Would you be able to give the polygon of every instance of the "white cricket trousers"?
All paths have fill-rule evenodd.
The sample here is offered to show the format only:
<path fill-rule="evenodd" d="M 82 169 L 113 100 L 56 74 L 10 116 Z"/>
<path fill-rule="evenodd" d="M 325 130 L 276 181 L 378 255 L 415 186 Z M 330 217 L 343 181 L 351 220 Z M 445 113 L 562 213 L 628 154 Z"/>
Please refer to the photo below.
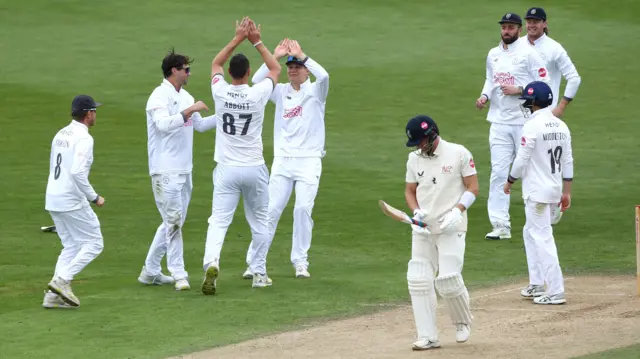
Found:
<path fill-rule="evenodd" d="M 80 272 L 102 252 L 104 245 L 99 220 L 93 210 L 88 204 L 77 210 L 62 212 L 49 211 L 56 227 L 57 233 L 61 241 L 63 248 L 58 258 L 55 269 L 54 278 L 59 277 L 67 281 L 72 281 L 76 275 Z"/>
<path fill-rule="evenodd" d="M 511 125 L 492 123 L 490 127 L 489 139 L 491 163 L 491 173 L 490 177 L 488 201 L 488 213 L 490 222 L 494 228 L 501 227 L 511 227 L 509 211 L 510 205 L 510 195 L 504 193 L 504 185 L 507 181 L 511 164 L 513 163 L 520 145 L 523 125 Z"/>
<path fill-rule="evenodd" d="M 278 223 L 293 191 L 295 191 L 295 203 L 293 211 L 293 226 L 291 255 L 290 259 L 293 266 L 301 265 L 305 267 L 309 267 L 308 254 L 311 245 L 314 223 L 312 216 L 315 200 L 318 192 L 320 179 L 322 171 L 322 162 L 320 157 L 275 157 L 272 166 L 269 187 L 269 236 L 267 248 L 269 248 L 274 238 Z M 247 252 L 247 265 L 251 262 L 253 254 L 251 246 Z"/>
<path fill-rule="evenodd" d="M 205 271 L 212 264 L 220 269 L 220 255 L 227 231 L 231 223 L 241 195 L 243 196 L 245 217 L 251 229 L 252 239 L 249 249 L 255 253 L 250 264 L 250 268 L 253 273 L 266 274 L 266 268 L 267 244 L 269 235 L 268 230 L 268 215 L 269 197 L 268 188 L 269 174 L 266 165 L 254 166 L 230 166 L 218 164 L 213 171 L 213 178 L 214 188 L 213 192 L 212 213 L 208 221 L 208 228 L 203 263 Z"/>
<path fill-rule="evenodd" d="M 551 207 L 558 204 L 539 203 L 529 200 L 525 200 L 525 215 L 526 221 L 523 230 L 523 235 L 530 280 L 530 284 L 535 285 L 540 285 L 547 284 L 547 294 L 552 295 L 564 293 L 564 283 L 562 271 L 559 263 L 559 259 L 551 225 Z"/>
<path fill-rule="evenodd" d="M 411 256 L 412 260 L 416 260 L 423 261 L 429 264 L 428 269 L 429 271 L 428 276 L 433 279 L 437 276 L 444 276 L 456 273 L 461 273 L 463 268 L 466 243 L 465 240 L 466 236 L 466 232 L 458 232 L 428 235 L 420 233 L 412 232 L 412 251 Z"/>
<path fill-rule="evenodd" d="M 182 229 L 186 219 L 188 206 L 190 202 L 192 190 L 192 174 L 159 174 L 152 176 L 152 188 L 157 208 L 161 215 L 162 221 L 156 232 L 145 261 L 146 269 L 149 275 L 153 276 L 161 274 L 161 261 L 166 253 L 167 259 L 167 268 L 175 280 L 185 279 L 189 276 L 185 268 L 183 250 L 183 244 Z"/>

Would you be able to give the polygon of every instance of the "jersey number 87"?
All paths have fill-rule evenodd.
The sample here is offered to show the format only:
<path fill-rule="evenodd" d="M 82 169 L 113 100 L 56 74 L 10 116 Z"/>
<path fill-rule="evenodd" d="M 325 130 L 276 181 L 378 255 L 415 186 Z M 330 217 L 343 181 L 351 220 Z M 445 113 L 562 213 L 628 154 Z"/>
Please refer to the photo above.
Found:
<path fill-rule="evenodd" d="M 223 132 L 230 135 L 236 135 L 237 132 L 235 122 L 236 120 L 233 115 L 228 113 L 224 113 L 222 119 L 223 117 Z M 248 131 L 250 123 L 252 119 L 252 114 L 241 114 L 237 116 L 245 121 L 241 131 L 240 135 L 246 135 Z"/>

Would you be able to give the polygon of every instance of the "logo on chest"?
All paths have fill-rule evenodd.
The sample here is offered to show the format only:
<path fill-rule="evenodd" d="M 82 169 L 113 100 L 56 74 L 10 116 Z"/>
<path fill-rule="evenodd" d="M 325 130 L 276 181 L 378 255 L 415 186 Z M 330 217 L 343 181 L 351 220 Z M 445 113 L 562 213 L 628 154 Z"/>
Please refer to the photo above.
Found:
<path fill-rule="evenodd" d="M 441 173 L 444 174 L 452 174 L 453 170 L 453 166 L 451 165 L 443 165 L 441 169 Z"/>
<path fill-rule="evenodd" d="M 284 112 L 283 118 L 288 119 L 295 118 L 293 117 L 298 117 L 302 116 L 302 106 L 299 105 L 295 107 L 290 109 L 285 109 Z"/>

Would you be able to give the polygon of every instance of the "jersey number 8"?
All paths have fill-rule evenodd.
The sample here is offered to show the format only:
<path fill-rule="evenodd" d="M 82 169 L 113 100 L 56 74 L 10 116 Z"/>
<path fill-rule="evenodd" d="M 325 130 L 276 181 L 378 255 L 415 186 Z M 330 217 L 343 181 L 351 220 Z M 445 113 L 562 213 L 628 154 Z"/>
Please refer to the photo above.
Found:
<path fill-rule="evenodd" d="M 233 115 L 228 113 L 223 113 L 223 132 L 230 135 L 236 135 L 235 119 Z M 242 128 L 240 135 L 246 135 L 248 131 L 250 123 L 252 119 L 252 114 L 241 114 L 237 117 L 246 120 Z"/>
<path fill-rule="evenodd" d="M 61 173 L 61 169 L 60 164 L 61 166 L 62 158 L 61 153 L 58 153 L 56 159 L 56 165 L 54 169 L 54 178 L 56 181 L 59 177 Z"/>

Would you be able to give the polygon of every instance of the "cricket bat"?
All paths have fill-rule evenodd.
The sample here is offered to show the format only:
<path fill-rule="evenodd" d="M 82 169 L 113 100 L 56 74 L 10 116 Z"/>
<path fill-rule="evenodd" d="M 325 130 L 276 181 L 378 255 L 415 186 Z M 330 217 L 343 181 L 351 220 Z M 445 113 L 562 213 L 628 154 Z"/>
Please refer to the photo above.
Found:
<path fill-rule="evenodd" d="M 382 200 L 377 201 L 384 214 L 393 219 L 397 221 L 422 227 L 427 227 L 426 223 L 414 219 L 406 213 L 402 211 L 391 206 Z"/>

